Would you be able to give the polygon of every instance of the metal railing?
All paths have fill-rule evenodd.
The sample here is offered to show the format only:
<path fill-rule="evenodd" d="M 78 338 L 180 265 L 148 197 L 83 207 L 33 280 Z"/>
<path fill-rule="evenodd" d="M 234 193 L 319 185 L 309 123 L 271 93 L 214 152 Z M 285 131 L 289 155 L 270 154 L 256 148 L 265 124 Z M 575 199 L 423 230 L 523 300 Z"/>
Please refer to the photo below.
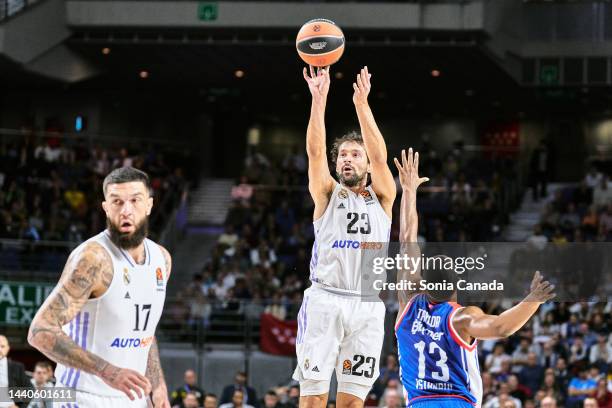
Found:
<path fill-rule="evenodd" d="M 70 252 L 79 244 L 78 242 L 58 241 L 38 241 L 19 239 L 0 239 L 0 275 L 26 281 L 31 280 L 47 280 L 51 281 L 57 279 Z"/>

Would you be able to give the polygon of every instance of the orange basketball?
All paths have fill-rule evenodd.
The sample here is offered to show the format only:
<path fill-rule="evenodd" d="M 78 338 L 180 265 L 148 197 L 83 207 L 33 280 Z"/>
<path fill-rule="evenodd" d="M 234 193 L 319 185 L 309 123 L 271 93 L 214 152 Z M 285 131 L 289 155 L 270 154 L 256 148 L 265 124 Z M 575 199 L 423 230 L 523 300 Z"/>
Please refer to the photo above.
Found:
<path fill-rule="evenodd" d="M 304 24 L 298 32 L 296 40 L 296 46 L 299 56 L 308 64 L 317 67 L 323 67 L 331 65 L 338 61 L 344 52 L 345 40 L 342 30 L 332 21 L 324 19 L 313 19 Z"/>

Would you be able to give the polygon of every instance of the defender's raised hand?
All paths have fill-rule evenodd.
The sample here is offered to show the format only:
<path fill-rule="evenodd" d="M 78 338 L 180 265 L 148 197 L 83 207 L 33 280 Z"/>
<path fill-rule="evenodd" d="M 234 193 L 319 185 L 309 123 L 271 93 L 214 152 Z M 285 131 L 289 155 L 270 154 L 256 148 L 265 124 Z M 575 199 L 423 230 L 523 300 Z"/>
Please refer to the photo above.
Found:
<path fill-rule="evenodd" d="M 367 66 L 365 66 L 356 77 L 356 82 L 353 83 L 354 93 L 353 97 L 353 101 L 355 105 L 367 104 L 367 99 L 370 92 L 371 87 L 371 83 L 370 81 L 371 75 L 368 70 Z"/>
<path fill-rule="evenodd" d="M 309 66 L 309 73 L 306 67 L 303 70 L 303 76 L 307 83 L 314 102 L 325 102 L 326 100 L 330 85 L 330 78 L 329 73 L 330 67 L 320 68 L 315 69 L 313 66 Z"/>
<path fill-rule="evenodd" d="M 555 286 L 548 281 L 544 281 L 542 276 L 539 271 L 536 271 L 530 287 L 530 291 L 529 295 L 525 298 L 524 302 L 533 302 L 544 303 L 549 300 L 555 297 L 556 295 L 554 292 Z"/>
<path fill-rule="evenodd" d="M 402 149 L 401 156 L 402 162 L 401 165 L 397 158 L 394 158 L 395 164 L 399 172 L 400 183 L 403 190 L 407 190 L 415 193 L 417 189 L 422 183 L 429 181 L 429 178 L 425 177 L 419 177 L 418 173 L 419 159 L 419 153 L 417 152 L 413 153 L 412 148 L 409 148 L 408 157 L 406 157 L 406 152 Z"/>

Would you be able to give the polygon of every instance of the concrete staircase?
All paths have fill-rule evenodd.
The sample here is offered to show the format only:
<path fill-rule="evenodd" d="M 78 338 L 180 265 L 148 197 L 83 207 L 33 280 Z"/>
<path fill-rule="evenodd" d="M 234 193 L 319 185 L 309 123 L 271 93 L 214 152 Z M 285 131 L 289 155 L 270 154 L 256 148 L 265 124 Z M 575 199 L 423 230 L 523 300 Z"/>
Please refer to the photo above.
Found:
<path fill-rule="evenodd" d="M 233 180 L 229 179 L 204 179 L 198 189 L 191 194 L 191 200 L 188 213 L 188 223 L 191 225 L 202 225 L 219 226 L 224 223 L 231 201 L 231 190 L 234 184 Z"/>
<path fill-rule="evenodd" d="M 515 213 L 511 215 L 511 219 L 509 225 L 505 228 L 504 240 L 511 242 L 523 242 L 530 236 L 533 231 L 533 227 L 540 221 L 541 214 L 545 207 L 546 203 L 554 196 L 554 192 L 571 185 L 570 183 L 552 183 L 548 185 L 548 196 L 535 203 L 532 199 L 531 190 L 527 190 L 525 194 L 520 208 Z"/>

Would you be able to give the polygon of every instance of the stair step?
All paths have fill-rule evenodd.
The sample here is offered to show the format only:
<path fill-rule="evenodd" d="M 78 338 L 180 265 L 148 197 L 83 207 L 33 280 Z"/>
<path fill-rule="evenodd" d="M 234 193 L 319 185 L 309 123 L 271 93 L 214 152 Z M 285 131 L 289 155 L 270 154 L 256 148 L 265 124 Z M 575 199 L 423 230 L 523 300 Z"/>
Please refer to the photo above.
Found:
<path fill-rule="evenodd" d="M 188 211 L 188 222 L 194 224 L 202 224 L 221 225 L 225 221 L 228 209 L 231 203 L 231 190 L 234 185 L 234 181 L 230 179 L 205 179 L 201 184 L 199 189 L 191 195 L 190 205 Z"/>

